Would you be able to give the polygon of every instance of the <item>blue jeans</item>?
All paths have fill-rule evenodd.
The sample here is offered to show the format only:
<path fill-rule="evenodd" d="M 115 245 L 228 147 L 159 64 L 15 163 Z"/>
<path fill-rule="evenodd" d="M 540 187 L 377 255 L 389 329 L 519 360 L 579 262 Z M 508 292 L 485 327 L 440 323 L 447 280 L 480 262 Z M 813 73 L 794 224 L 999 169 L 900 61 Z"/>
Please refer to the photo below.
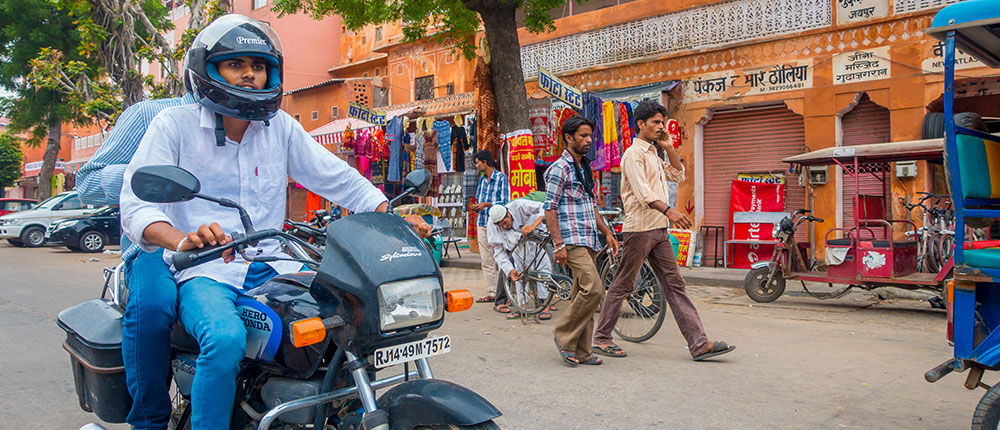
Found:
<path fill-rule="evenodd" d="M 192 430 L 212 429 L 228 429 L 235 398 L 236 380 L 240 363 L 245 354 L 246 346 L 246 330 L 236 308 L 235 301 L 243 292 L 233 286 L 204 277 L 196 277 L 182 283 L 178 291 L 180 320 L 186 329 L 198 342 L 200 349 L 192 389 L 192 405 L 191 426 Z M 252 263 L 242 288 L 246 290 L 256 287 L 277 274 L 271 267 L 263 263 Z"/>
<path fill-rule="evenodd" d="M 161 250 L 153 253 L 143 252 L 126 262 L 125 268 L 129 289 L 129 296 L 123 321 L 122 348 L 127 387 L 133 398 L 133 404 L 127 419 L 128 423 L 138 429 L 166 429 L 171 411 L 169 368 L 171 356 L 170 333 L 177 317 L 177 288 L 175 280 L 163 258 Z"/>

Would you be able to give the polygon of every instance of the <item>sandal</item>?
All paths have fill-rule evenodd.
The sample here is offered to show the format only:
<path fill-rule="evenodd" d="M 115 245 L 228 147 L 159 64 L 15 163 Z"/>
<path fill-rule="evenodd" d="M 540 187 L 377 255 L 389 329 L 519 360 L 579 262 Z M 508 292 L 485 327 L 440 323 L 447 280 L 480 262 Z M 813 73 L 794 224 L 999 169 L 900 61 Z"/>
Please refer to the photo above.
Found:
<path fill-rule="evenodd" d="M 700 361 L 730 352 L 735 349 L 735 345 L 729 345 L 725 342 L 721 341 L 714 341 L 711 347 L 708 351 L 693 357 L 693 361 Z"/>
<path fill-rule="evenodd" d="M 498 304 L 500 305 L 495 305 L 493 308 L 496 312 L 506 314 L 510 313 L 511 311 L 508 305 L 504 304 Z"/>
<path fill-rule="evenodd" d="M 505 318 L 508 320 L 513 320 L 522 318 L 520 312 L 514 311 L 512 311 L 507 314 Z"/>
<path fill-rule="evenodd" d="M 567 366 L 574 367 L 580 363 L 576 356 L 575 352 L 570 350 L 564 349 L 559 345 L 557 340 L 554 338 L 555 344 L 563 361 Z"/>
<path fill-rule="evenodd" d="M 550 305 L 549 307 L 549 311 L 557 311 L 558 309 L 556 305 Z"/>
<path fill-rule="evenodd" d="M 585 361 L 582 361 L 578 364 L 591 365 L 599 365 L 603 364 L 603 361 L 598 357 L 592 355 L 591 358 Z"/>
<path fill-rule="evenodd" d="M 539 320 L 548 320 L 552 319 L 552 314 L 548 312 L 542 312 L 538 314 Z"/>
<path fill-rule="evenodd" d="M 495 300 L 495 296 L 491 295 L 487 295 L 476 300 L 477 303 L 485 303 L 494 302 Z"/>
<path fill-rule="evenodd" d="M 627 357 L 627 352 L 621 349 L 617 344 L 611 344 L 604 347 L 592 346 L 592 351 L 594 353 L 611 357 Z"/>

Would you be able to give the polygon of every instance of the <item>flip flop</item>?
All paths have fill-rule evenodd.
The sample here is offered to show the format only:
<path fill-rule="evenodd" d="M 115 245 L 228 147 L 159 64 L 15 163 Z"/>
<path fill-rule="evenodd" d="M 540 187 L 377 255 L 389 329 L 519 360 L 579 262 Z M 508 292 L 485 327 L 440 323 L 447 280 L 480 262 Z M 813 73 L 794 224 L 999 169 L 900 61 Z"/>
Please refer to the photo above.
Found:
<path fill-rule="evenodd" d="M 476 300 L 477 303 L 486 303 L 495 302 L 495 296 L 491 295 L 487 295 Z"/>
<path fill-rule="evenodd" d="M 511 311 L 508 305 L 502 304 L 498 305 L 495 305 L 493 309 L 497 312 L 499 313 L 506 314 L 510 313 Z"/>
<path fill-rule="evenodd" d="M 507 314 L 505 318 L 508 320 L 513 320 L 521 318 L 521 314 L 520 313 L 516 311 L 512 311 Z"/>
<path fill-rule="evenodd" d="M 733 351 L 736 347 L 733 345 L 729 345 L 725 342 L 721 341 L 715 341 L 709 351 L 698 355 L 693 357 L 693 361 L 701 361 L 720 355 Z"/>
<path fill-rule="evenodd" d="M 558 309 L 559 308 L 555 305 L 550 305 L 549 308 L 550 311 L 557 311 Z"/>
<path fill-rule="evenodd" d="M 585 361 L 582 361 L 578 364 L 589 365 L 599 365 L 603 364 L 603 362 L 600 358 L 595 356 L 591 356 L 591 358 Z"/>
<path fill-rule="evenodd" d="M 621 349 L 617 344 L 611 344 L 604 347 L 592 346 L 592 352 L 594 353 L 611 357 L 627 357 L 627 352 Z"/>
<path fill-rule="evenodd" d="M 562 357 L 563 363 L 570 367 L 574 367 L 581 363 L 576 357 L 576 353 L 569 350 L 562 349 L 558 342 L 554 337 L 554 342 L 557 347 L 559 351 L 560 356 Z"/>
<path fill-rule="evenodd" d="M 548 312 L 542 312 L 540 313 L 539 314 L 539 320 L 548 320 L 552 319 L 552 314 Z"/>

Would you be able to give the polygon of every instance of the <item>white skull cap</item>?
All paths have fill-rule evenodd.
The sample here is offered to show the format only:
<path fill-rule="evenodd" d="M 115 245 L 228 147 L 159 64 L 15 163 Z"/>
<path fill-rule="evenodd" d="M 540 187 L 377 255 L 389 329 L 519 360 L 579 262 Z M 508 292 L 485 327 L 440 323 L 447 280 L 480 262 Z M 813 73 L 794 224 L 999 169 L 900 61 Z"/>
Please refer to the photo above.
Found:
<path fill-rule="evenodd" d="M 489 218 L 488 218 L 491 223 L 496 224 L 503 220 L 507 216 L 508 211 L 504 205 L 495 205 L 490 207 L 489 214 Z"/>

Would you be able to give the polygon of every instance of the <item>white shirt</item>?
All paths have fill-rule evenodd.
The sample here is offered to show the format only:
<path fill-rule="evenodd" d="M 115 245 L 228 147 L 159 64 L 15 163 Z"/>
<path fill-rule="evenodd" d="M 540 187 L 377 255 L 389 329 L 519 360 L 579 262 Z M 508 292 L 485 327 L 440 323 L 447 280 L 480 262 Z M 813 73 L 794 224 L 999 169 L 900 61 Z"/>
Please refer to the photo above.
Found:
<path fill-rule="evenodd" d="M 182 232 L 196 231 L 199 226 L 217 222 L 227 234 L 244 231 L 237 210 L 197 198 L 186 202 L 159 204 L 140 201 L 131 188 L 131 178 L 137 168 L 149 165 L 174 165 L 184 168 L 200 180 L 202 194 L 218 198 L 228 198 L 240 204 L 248 213 L 256 230 L 281 229 L 285 214 L 287 176 L 314 192 L 354 212 L 371 212 L 387 199 L 381 192 L 349 165 L 325 149 L 304 131 L 300 124 L 282 110 L 266 126 L 260 121 L 251 121 L 240 143 L 227 138 L 225 147 L 217 147 L 214 133 L 215 114 L 197 104 L 165 109 L 153 119 L 125 172 L 120 205 L 123 232 L 145 251 L 152 252 L 158 248 L 141 237 L 146 228 L 154 222 L 167 222 Z M 238 255 L 229 265 L 218 259 L 174 274 L 178 282 L 201 276 L 242 288 L 249 264 Z M 246 250 L 248 256 L 282 256 L 278 240 L 268 240 Z M 279 273 L 297 272 L 302 266 L 301 262 L 268 262 Z M 173 250 L 165 250 L 163 259 L 170 264 Z"/>
<path fill-rule="evenodd" d="M 519 270 L 523 269 L 526 258 L 536 256 L 537 248 L 523 245 L 520 249 L 515 250 L 517 243 L 522 236 L 521 227 L 534 223 L 538 219 L 544 217 L 543 203 L 525 199 L 516 199 L 505 205 L 512 218 L 512 230 L 503 230 L 499 225 L 489 222 L 487 226 L 487 236 L 488 242 L 493 248 L 494 258 L 503 274 L 509 275 L 511 270 L 515 268 L 515 264 L 511 260 L 509 253 L 513 253 Z M 541 223 L 538 228 L 545 232 L 545 224 Z"/>

